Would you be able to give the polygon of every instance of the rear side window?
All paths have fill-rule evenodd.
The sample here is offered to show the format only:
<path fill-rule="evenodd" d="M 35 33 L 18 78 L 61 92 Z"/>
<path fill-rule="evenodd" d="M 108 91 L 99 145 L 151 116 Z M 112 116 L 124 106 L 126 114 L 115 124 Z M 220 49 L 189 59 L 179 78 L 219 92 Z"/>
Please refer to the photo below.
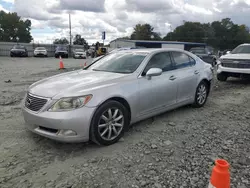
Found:
<path fill-rule="evenodd" d="M 172 56 L 175 63 L 175 68 L 178 69 L 189 67 L 193 66 L 194 64 L 195 66 L 195 60 L 189 56 L 184 53 L 180 52 L 172 52 Z"/>

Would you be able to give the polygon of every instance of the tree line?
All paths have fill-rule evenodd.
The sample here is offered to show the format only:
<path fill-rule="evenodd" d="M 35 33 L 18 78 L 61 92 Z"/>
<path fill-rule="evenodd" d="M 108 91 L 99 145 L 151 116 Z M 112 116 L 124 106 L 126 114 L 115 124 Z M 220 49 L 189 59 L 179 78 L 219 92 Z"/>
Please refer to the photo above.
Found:
<path fill-rule="evenodd" d="M 177 27 L 172 31 L 167 34 L 166 36 L 162 37 L 160 33 L 155 32 L 153 27 L 149 24 L 137 24 L 134 28 L 133 32 L 130 36 L 124 37 L 121 39 L 142 40 L 158 40 L 171 41 L 194 42 L 198 42 L 205 43 L 215 48 L 220 50 L 231 49 L 235 47 L 240 44 L 250 42 L 249 28 L 245 24 L 240 25 L 236 24 L 229 18 L 224 18 L 224 19 L 210 23 L 206 23 L 183 21 L 183 24 Z M 30 43 L 33 39 L 31 35 L 31 21 L 28 19 L 23 19 L 14 12 L 12 13 L 7 13 L 3 11 L 0 11 L 0 41 L 9 42 L 21 42 Z M 73 38 L 73 45 L 83 45 L 85 49 L 88 48 L 88 43 L 80 34 L 76 34 Z M 56 39 L 52 42 L 55 44 L 69 44 L 68 38 L 62 38 Z"/>
<path fill-rule="evenodd" d="M 154 40 L 173 41 L 192 42 L 205 43 L 219 50 L 232 49 L 239 45 L 239 44 L 246 43 L 250 42 L 250 36 L 249 29 L 245 24 L 240 25 L 236 24 L 229 18 L 225 18 L 220 21 L 215 21 L 211 23 L 207 23 L 193 22 L 184 21 L 183 24 L 175 28 L 174 31 L 170 32 L 165 36 L 161 38 L 159 33 L 154 32 L 154 28 L 148 24 L 137 24 L 134 28 L 134 30 L 130 37 L 124 37 L 121 39 L 142 40 Z"/>

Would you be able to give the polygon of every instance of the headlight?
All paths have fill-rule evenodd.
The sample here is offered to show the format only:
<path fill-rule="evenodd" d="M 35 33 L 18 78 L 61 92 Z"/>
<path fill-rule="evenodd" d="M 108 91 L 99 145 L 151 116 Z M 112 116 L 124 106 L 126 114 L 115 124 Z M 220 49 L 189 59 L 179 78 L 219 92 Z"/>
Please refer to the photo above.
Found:
<path fill-rule="evenodd" d="M 50 111 L 67 111 L 77 109 L 82 107 L 88 103 L 91 100 L 92 96 L 93 95 L 87 95 L 85 96 L 77 97 L 63 98 L 57 101 L 49 110 Z"/>

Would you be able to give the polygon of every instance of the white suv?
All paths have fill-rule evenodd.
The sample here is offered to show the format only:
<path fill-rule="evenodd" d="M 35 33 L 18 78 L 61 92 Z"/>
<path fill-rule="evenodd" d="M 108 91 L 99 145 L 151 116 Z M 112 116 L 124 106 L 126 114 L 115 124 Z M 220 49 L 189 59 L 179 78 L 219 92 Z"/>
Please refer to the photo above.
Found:
<path fill-rule="evenodd" d="M 217 73 L 217 79 L 220 81 L 226 81 L 228 77 L 250 77 L 250 44 L 243 44 L 238 46 L 233 50 L 233 51 L 228 54 L 221 56 L 218 62 Z"/>

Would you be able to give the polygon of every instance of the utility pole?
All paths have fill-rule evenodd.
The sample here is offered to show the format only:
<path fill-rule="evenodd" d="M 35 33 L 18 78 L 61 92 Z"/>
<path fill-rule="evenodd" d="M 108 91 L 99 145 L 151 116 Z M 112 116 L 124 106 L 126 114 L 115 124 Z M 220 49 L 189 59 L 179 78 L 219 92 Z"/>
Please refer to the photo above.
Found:
<path fill-rule="evenodd" d="M 69 14 L 69 28 L 70 42 L 70 46 L 72 44 L 72 40 L 71 31 L 71 14 Z"/>
<path fill-rule="evenodd" d="M 70 38 L 69 49 L 69 53 L 71 57 L 71 47 L 72 41 L 71 28 L 71 15 L 69 12 L 69 32 Z"/>

